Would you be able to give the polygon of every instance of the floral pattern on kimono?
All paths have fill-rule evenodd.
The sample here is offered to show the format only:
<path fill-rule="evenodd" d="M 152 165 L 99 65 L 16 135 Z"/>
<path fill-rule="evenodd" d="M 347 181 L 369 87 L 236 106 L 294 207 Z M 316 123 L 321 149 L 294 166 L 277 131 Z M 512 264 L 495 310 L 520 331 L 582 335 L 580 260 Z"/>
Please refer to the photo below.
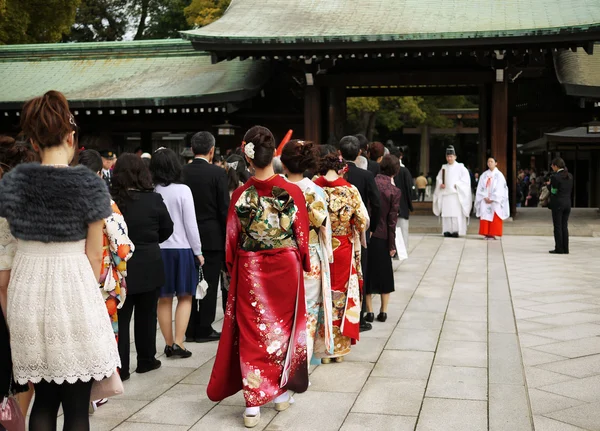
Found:
<path fill-rule="evenodd" d="M 307 347 L 309 363 L 317 344 L 319 349 L 333 354 L 334 339 L 333 339 L 330 265 L 333 261 L 333 252 L 331 244 L 332 238 L 328 209 L 327 196 L 323 189 L 317 186 L 307 177 L 296 183 L 305 195 L 310 225 L 309 244 L 309 249 L 311 261 L 311 271 L 304 273 L 304 278 L 307 307 Z"/>
<path fill-rule="evenodd" d="M 117 310 L 122 307 L 126 297 L 126 262 L 132 257 L 135 247 L 133 243 L 128 236 L 128 229 L 123 216 L 115 202 L 111 201 L 113 213 L 104 220 L 103 233 L 103 254 L 101 272 L 99 281 L 102 292 L 115 336 L 118 337 L 118 315 Z"/>
<path fill-rule="evenodd" d="M 330 265 L 332 293 L 332 313 L 334 344 L 334 354 L 315 347 L 315 356 L 321 358 L 343 356 L 350 352 L 351 345 L 359 339 L 359 327 L 361 304 L 360 300 L 362 284 L 362 273 L 360 265 L 360 236 L 367 228 L 369 221 L 367 212 L 357 189 L 342 178 L 331 182 L 320 176 L 315 182 L 327 192 L 332 230 L 333 263 Z"/>
<path fill-rule="evenodd" d="M 252 177 L 245 185 L 234 192 L 227 219 L 226 263 L 231 275 L 231 282 L 222 333 L 207 393 L 211 400 L 219 401 L 243 389 L 247 407 L 265 405 L 287 390 L 304 393 L 308 386 L 308 376 L 306 342 L 306 311 L 303 270 L 310 271 L 310 257 L 308 249 L 309 226 L 305 200 L 300 189 L 279 176 L 275 176 L 264 182 Z"/>

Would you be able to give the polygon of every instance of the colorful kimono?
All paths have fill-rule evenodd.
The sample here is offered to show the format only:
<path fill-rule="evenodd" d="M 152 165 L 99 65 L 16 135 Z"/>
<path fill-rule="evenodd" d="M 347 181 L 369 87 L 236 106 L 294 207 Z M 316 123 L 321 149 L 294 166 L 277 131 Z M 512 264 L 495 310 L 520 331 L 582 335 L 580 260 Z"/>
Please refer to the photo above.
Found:
<path fill-rule="evenodd" d="M 299 188 L 277 175 L 263 181 L 252 178 L 233 193 L 227 221 L 226 263 L 231 276 L 230 288 L 222 333 L 213 370 L 207 390 L 208 397 L 214 401 L 219 401 L 242 390 L 248 407 L 262 406 L 287 391 L 304 392 L 308 386 L 308 373 L 306 343 L 306 309 L 303 270 L 310 271 L 309 236 L 309 223 L 304 196 Z"/>
<path fill-rule="evenodd" d="M 130 259 L 133 254 L 135 247 L 133 243 L 128 236 L 128 229 L 122 214 L 114 201 L 111 202 L 113 213 L 104 220 L 103 234 L 103 257 L 100 278 L 99 282 L 115 336 L 118 338 L 118 315 L 117 310 L 122 307 L 126 297 L 126 262 Z"/>
<path fill-rule="evenodd" d="M 332 238 L 331 226 L 328 211 L 327 196 L 323 189 L 317 186 L 307 177 L 295 184 L 303 191 L 307 206 L 310 225 L 309 244 L 309 250 L 312 269 L 304 274 L 304 280 L 307 308 L 307 350 L 309 363 L 317 344 L 319 350 L 333 353 L 332 303 L 331 290 L 330 265 L 333 261 Z"/>
<path fill-rule="evenodd" d="M 315 356 L 319 358 L 328 358 L 344 356 L 350 352 L 351 347 L 359 338 L 359 325 L 361 306 L 362 273 L 360 265 L 361 245 L 360 237 L 364 234 L 369 222 L 368 214 L 357 189 L 342 178 L 331 182 L 324 177 L 319 177 L 315 182 L 318 186 L 322 187 L 328 196 L 332 232 L 333 262 L 330 266 L 332 298 L 334 349 L 333 354 L 322 348 L 321 343 L 315 345 Z M 316 339 L 319 339 L 323 334 L 319 332 Z"/>
<path fill-rule="evenodd" d="M 482 174 L 479 180 L 476 194 L 475 203 L 476 216 L 480 218 L 480 227 L 479 234 L 487 237 L 502 236 L 503 230 L 503 220 L 506 220 L 510 215 L 510 210 L 507 184 L 503 174 L 497 168 L 492 171 L 487 170 Z M 493 202 L 489 204 L 485 202 L 486 197 Z"/>

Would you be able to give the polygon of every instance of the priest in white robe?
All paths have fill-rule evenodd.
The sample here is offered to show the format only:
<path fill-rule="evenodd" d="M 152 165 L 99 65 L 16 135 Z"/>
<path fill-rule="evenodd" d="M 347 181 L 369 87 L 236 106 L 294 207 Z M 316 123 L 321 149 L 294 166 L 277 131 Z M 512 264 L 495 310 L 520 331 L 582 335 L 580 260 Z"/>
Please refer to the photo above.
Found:
<path fill-rule="evenodd" d="M 446 156 L 447 164 L 444 164 L 438 174 L 433 199 L 433 211 L 435 215 L 442 218 L 442 231 L 445 237 L 457 237 L 466 235 L 468 222 L 472 207 L 471 179 L 468 171 L 463 164 L 456 161 L 456 155 L 453 145 L 446 149 Z"/>
<path fill-rule="evenodd" d="M 480 227 L 479 234 L 484 236 L 487 239 L 494 239 L 502 236 L 503 230 L 503 221 L 507 219 L 510 215 L 508 188 L 504 175 L 497 168 L 497 163 L 494 157 L 490 157 L 487 162 L 488 168 L 481 176 L 479 180 L 476 195 L 475 204 L 476 216 L 480 218 Z"/>

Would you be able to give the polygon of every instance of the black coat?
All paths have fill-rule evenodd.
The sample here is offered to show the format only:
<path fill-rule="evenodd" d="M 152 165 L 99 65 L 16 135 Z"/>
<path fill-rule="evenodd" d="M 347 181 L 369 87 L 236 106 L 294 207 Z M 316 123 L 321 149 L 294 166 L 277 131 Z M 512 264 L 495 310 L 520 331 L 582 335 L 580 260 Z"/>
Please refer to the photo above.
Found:
<path fill-rule="evenodd" d="M 370 231 L 375 232 L 380 217 L 381 205 L 381 200 L 379 191 L 375 182 L 373 174 L 367 170 L 359 168 L 352 162 L 348 162 L 348 170 L 346 178 L 348 182 L 357 188 L 363 201 L 369 212 L 370 218 Z"/>
<path fill-rule="evenodd" d="M 573 176 L 564 170 L 555 173 L 551 178 L 551 182 L 550 189 L 551 191 L 549 207 L 551 209 L 566 209 L 571 208 L 571 200 L 573 188 Z"/>
<path fill-rule="evenodd" d="M 375 178 L 380 172 L 380 164 L 375 161 L 368 159 L 367 158 L 368 163 L 367 170 L 372 173 Z"/>
<path fill-rule="evenodd" d="M 399 217 L 405 219 L 409 219 L 410 212 L 413 212 L 412 193 L 413 179 L 409 171 L 405 166 L 401 166 L 398 174 L 394 178 L 394 182 L 397 188 L 399 188 L 402 194 L 400 202 Z"/>
<path fill-rule="evenodd" d="M 119 206 L 128 228 L 129 236 L 135 247 L 133 255 L 127 264 L 127 275 L 126 279 L 128 294 L 147 293 L 160 287 L 166 282 L 159 244 L 167 240 L 173 234 L 173 223 L 161 195 L 154 192 L 134 192 L 134 199 Z"/>
<path fill-rule="evenodd" d="M 225 251 L 226 223 L 230 200 L 228 188 L 228 179 L 225 170 L 202 159 L 198 158 L 183 168 L 185 184 L 190 187 L 194 200 L 196 215 L 203 251 Z"/>

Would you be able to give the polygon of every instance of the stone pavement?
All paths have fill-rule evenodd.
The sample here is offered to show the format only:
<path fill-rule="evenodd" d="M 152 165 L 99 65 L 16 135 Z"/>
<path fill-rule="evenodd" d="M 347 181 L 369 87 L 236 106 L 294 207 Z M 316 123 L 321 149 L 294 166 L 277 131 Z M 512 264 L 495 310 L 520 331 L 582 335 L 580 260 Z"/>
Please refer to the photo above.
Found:
<path fill-rule="evenodd" d="M 600 430 L 600 287 L 596 284 L 599 277 L 600 239 L 573 237 L 570 256 L 554 256 L 547 253 L 554 243 L 550 237 L 506 237 L 501 241 L 489 242 L 473 237 L 466 239 L 444 239 L 439 236 L 411 236 L 410 258 L 400 264 L 396 272 L 396 292 L 392 294 L 387 323 L 374 322 L 374 330 L 361 334 L 361 340 L 342 364 L 319 365 L 311 370 L 311 386 L 307 393 L 295 395 L 296 403 L 286 412 L 276 413 L 271 404 L 262 410 L 262 421 L 257 430 L 331 430 L 356 431 L 373 430 L 416 431 L 526 430 L 555 431 Z M 241 393 L 216 405 L 208 400 L 205 393 L 217 346 L 212 344 L 187 344 L 194 354 L 190 359 L 167 359 L 162 355 L 163 367 L 155 372 L 133 376 L 125 385 L 126 395 L 111 400 L 92 417 L 92 430 L 146 431 L 159 430 L 242 430 L 243 402 Z M 159 351 L 163 346 L 162 337 L 157 333 Z"/>

